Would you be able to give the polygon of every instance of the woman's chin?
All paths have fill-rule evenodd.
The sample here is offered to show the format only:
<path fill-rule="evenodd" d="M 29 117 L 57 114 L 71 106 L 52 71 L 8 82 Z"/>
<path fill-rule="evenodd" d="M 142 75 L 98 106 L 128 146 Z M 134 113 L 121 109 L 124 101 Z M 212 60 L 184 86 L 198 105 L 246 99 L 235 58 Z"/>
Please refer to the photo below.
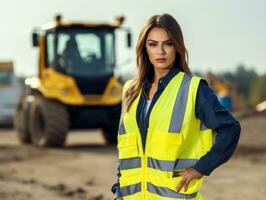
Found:
<path fill-rule="evenodd" d="M 154 65 L 154 68 L 160 70 L 170 70 L 171 68 L 172 67 L 166 64 L 162 63 L 163 64 L 158 64 Z"/>

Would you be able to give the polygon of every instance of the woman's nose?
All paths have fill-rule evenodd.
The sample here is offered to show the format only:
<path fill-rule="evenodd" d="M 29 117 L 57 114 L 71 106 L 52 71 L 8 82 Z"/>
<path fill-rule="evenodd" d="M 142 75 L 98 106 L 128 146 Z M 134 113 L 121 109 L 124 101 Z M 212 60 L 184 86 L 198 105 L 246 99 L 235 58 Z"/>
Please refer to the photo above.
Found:
<path fill-rule="evenodd" d="M 160 55 L 164 55 L 166 52 L 164 48 L 164 45 L 158 45 L 158 49 L 159 47 L 158 52 Z"/>

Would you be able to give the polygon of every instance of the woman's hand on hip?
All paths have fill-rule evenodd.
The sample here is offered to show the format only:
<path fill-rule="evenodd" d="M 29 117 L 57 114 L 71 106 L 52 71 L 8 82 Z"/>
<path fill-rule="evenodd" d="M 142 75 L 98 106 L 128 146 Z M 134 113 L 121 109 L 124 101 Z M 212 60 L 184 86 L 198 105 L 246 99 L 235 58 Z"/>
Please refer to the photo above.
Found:
<path fill-rule="evenodd" d="M 182 187 L 184 187 L 184 191 L 186 192 L 188 188 L 189 183 L 194 179 L 199 179 L 203 177 L 204 176 L 193 168 L 189 168 L 184 171 L 180 172 L 175 172 L 174 175 L 177 176 L 182 176 L 182 179 L 176 189 L 177 193 L 178 192 L 180 191 Z"/>
<path fill-rule="evenodd" d="M 123 200 L 123 197 L 120 197 L 115 200 Z"/>

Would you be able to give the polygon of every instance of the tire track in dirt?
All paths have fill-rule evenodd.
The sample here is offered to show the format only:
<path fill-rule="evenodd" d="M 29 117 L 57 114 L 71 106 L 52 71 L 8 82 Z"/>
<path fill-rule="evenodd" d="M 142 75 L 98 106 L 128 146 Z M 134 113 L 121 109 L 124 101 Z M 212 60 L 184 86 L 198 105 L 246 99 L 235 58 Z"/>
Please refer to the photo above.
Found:
<path fill-rule="evenodd" d="M 15 170 L 11 170 L 8 172 L 1 172 L 0 170 L 0 186 L 2 182 L 3 184 L 7 183 L 13 185 L 20 185 L 19 188 L 22 188 L 28 185 L 34 188 L 42 188 L 42 189 L 56 193 L 59 197 L 64 197 L 68 199 L 77 200 L 112 200 L 109 198 L 105 198 L 103 194 L 101 194 L 94 196 L 88 194 L 88 192 L 85 187 L 90 186 L 94 184 L 94 180 L 88 180 L 90 181 L 86 182 L 84 188 L 83 186 L 79 186 L 73 189 L 66 184 L 64 183 L 59 183 L 55 185 L 51 185 L 47 184 L 35 179 L 22 179 L 15 177 L 11 177 Z M 2 189 L 0 189 L 0 199 L 3 200 L 16 199 L 29 200 L 34 199 L 32 193 L 25 191 L 14 190 L 10 191 L 5 191 Z"/>

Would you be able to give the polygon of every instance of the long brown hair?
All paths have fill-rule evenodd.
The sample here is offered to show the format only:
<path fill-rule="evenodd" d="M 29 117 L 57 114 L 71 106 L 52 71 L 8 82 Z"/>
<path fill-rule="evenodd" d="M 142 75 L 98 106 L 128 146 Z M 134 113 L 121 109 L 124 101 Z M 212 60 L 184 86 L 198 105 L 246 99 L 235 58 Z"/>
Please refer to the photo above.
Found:
<path fill-rule="evenodd" d="M 167 14 L 163 14 L 161 15 L 155 15 L 150 17 L 146 22 L 139 35 L 136 48 L 136 54 L 138 73 L 132 81 L 124 96 L 123 107 L 124 107 L 123 112 L 127 112 L 135 99 L 136 99 L 140 91 L 145 77 L 146 77 L 149 70 L 153 70 L 153 67 L 149 59 L 147 52 L 145 43 L 148 35 L 151 29 L 155 27 L 160 27 L 165 29 L 169 36 L 176 50 L 176 57 L 174 63 L 174 67 L 177 67 L 181 71 L 188 73 L 190 73 L 188 66 L 188 54 L 184 42 L 182 31 L 179 25 L 175 19 L 171 15 Z"/>

